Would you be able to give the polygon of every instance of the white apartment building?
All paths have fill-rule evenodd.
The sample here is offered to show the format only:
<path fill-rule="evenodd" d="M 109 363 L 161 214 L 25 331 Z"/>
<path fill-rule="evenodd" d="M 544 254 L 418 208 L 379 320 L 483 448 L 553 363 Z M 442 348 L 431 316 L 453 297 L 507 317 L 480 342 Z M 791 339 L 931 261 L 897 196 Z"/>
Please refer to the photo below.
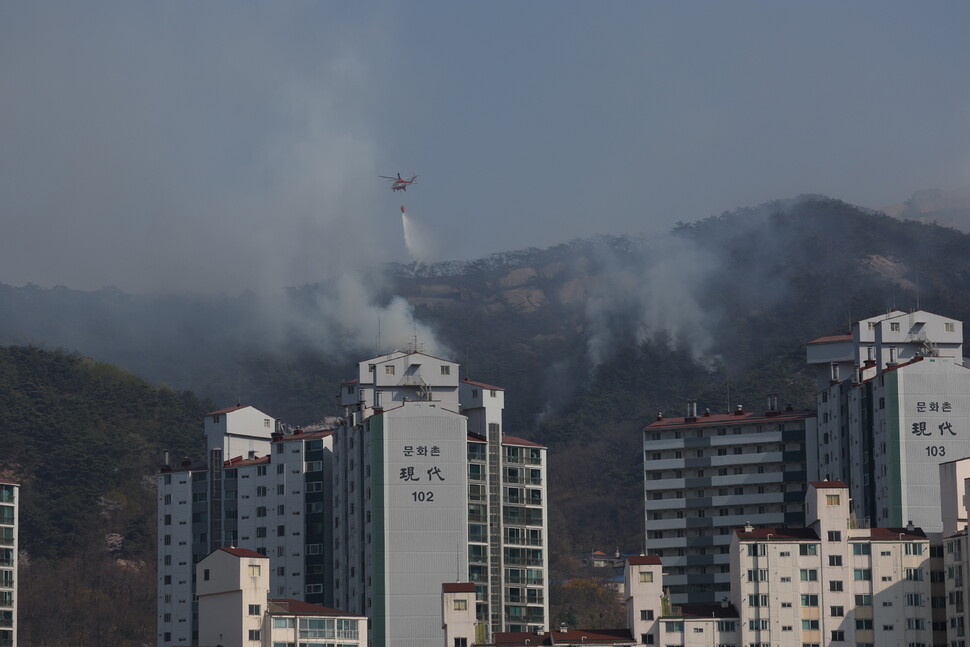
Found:
<path fill-rule="evenodd" d="M 970 583 L 970 542 L 968 538 L 968 496 L 970 492 L 970 457 L 944 463 L 940 466 L 943 512 L 943 550 L 944 562 L 947 646 L 952 647 L 966 647 L 968 626 L 970 622 L 970 592 L 966 589 Z"/>
<path fill-rule="evenodd" d="M 926 533 L 917 528 L 867 528 L 855 521 L 850 512 L 848 485 L 835 480 L 810 483 L 806 503 L 807 528 L 755 528 L 748 526 L 735 532 L 731 546 L 731 600 L 740 614 L 741 645 L 828 645 L 927 647 L 943 644 L 945 636 L 941 620 L 934 626 L 934 602 L 930 584 L 935 570 Z"/>
<path fill-rule="evenodd" d="M 19 533 L 18 528 L 19 506 L 19 484 L 0 480 L 0 647 L 17 647 L 18 569 Z"/>
<path fill-rule="evenodd" d="M 324 645 L 336 647 L 363 647 L 367 645 L 367 618 L 350 615 L 334 609 L 297 600 L 269 599 L 271 558 L 251 550 L 238 548 L 219 548 L 198 563 L 196 571 L 199 618 L 199 645 L 236 645 L 240 647 L 275 647 L 299 645 Z"/>
<path fill-rule="evenodd" d="M 157 638 L 159 646 L 194 643 L 199 639 L 195 565 L 213 550 L 223 547 L 241 547 L 272 558 L 268 574 L 270 595 L 323 603 L 331 601 L 331 572 L 332 520 L 330 504 L 330 432 L 288 433 L 275 419 L 250 406 L 237 406 L 206 414 L 205 427 L 209 461 L 203 464 L 184 461 L 176 466 L 164 465 L 158 476 L 158 565 Z"/>
<path fill-rule="evenodd" d="M 340 387 L 345 423 L 334 433 L 334 604 L 372 619 L 370 638 L 373 647 L 438 645 L 442 642 L 441 589 L 442 583 L 468 581 L 475 585 L 476 637 L 508 629 L 528 631 L 548 626 L 545 448 L 502 432 L 503 388 L 458 379 L 459 365 L 423 353 L 397 351 L 358 363 L 357 377 Z"/>
<path fill-rule="evenodd" d="M 819 338 L 807 344 L 807 362 L 817 368 L 818 450 L 820 476 L 845 481 L 850 489 L 855 514 L 879 526 L 903 526 L 910 522 L 930 533 L 942 532 L 938 465 L 970 454 L 970 370 L 963 364 L 962 322 L 919 310 L 910 313 L 895 311 L 856 322 L 851 334 Z"/>
<path fill-rule="evenodd" d="M 771 397 L 765 413 L 744 411 L 740 406 L 730 414 L 697 413 L 696 402 L 690 401 L 685 417 L 660 416 L 643 430 L 645 519 L 647 553 L 663 558 L 666 586 L 673 604 L 718 604 L 730 589 L 729 549 L 734 529 L 749 523 L 756 526 L 804 526 L 803 505 L 806 481 L 816 478 L 814 453 L 815 413 L 778 408 L 776 395 Z"/>

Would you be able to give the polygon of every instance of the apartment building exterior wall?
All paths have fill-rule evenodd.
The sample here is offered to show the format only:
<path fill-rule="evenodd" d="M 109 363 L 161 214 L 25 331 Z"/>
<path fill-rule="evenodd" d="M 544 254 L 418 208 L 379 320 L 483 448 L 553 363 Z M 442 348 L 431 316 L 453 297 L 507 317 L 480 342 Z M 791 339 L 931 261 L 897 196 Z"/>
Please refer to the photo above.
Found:
<path fill-rule="evenodd" d="M 804 524 L 803 504 L 806 481 L 815 477 L 815 417 L 812 412 L 780 410 L 773 399 L 766 413 L 747 412 L 739 408 L 731 414 L 697 413 L 694 402 L 685 417 L 659 417 L 643 429 L 645 522 L 647 553 L 662 557 L 666 571 L 665 582 L 674 604 L 719 602 L 730 590 L 729 547 L 734 529 L 749 523 L 755 526 L 800 526 Z"/>
<path fill-rule="evenodd" d="M 331 442 L 329 432 L 304 433 L 298 430 L 289 434 L 276 420 L 250 407 L 234 407 L 206 414 L 206 439 L 210 444 L 207 463 L 184 462 L 176 466 L 164 466 L 158 476 L 158 644 L 162 646 L 195 642 L 198 637 L 198 610 L 194 600 L 196 589 L 194 566 L 213 550 L 222 547 L 242 547 L 268 556 L 273 560 L 267 577 L 271 593 L 280 596 L 291 596 L 314 603 L 330 601 L 332 540 L 330 480 Z M 226 448 L 247 453 L 228 457 L 223 453 Z"/>
<path fill-rule="evenodd" d="M 744 644 L 894 645 L 935 645 L 943 636 L 934 636 L 930 542 L 919 528 L 862 528 L 849 513 L 849 490 L 845 482 L 811 482 L 806 500 L 806 514 L 811 524 L 805 529 L 744 527 L 736 532 L 731 544 L 732 576 L 731 599 L 741 618 L 741 637 Z"/>
<path fill-rule="evenodd" d="M 480 632 L 537 628 L 548 624 L 546 545 L 545 447 L 506 435 L 502 428 L 503 388 L 458 379 L 459 365 L 421 353 L 397 352 L 360 362 L 356 378 L 340 386 L 346 421 L 334 436 L 334 556 L 336 605 L 372 618 L 372 644 L 414 645 L 441 642 L 441 584 L 466 579 L 476 586 L 475 610 Z"/>
<path fill-rule="evenodd" d="M 821 476 L 845 481 L 850 487 L 856 514 L 877 526 L 900 526 L 912 522 L 931 534 L 942 532 L 938 465 L 970 454 L 970 370 L 963 365 L 962 322 L 922 311 L 892 312 L 856 322 L 851 335 L 818 338 L 808 344 L 807 361 L 817 369 L 818 449 Z"/>
<path fill-rule="evenodd" d="M 19 484 L 0 480 L 0 647 L 16 647 L 18 642 L 18 632 L 19 534 Z"/>

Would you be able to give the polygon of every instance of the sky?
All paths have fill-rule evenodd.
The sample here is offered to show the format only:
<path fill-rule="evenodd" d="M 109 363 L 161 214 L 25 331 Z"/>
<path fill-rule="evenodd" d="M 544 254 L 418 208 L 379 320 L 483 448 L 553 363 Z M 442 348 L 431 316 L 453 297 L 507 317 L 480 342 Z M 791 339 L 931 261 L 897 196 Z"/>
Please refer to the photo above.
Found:
<path fill-rule="evenodd" d="M 235 292 L 330 281 L 348 294 L 371 285 L 374 270 L 387 261 L 470 259 L 501 251 L 552 245 L 596 234 L 664 234 L 676 223 L 805 193 L 820 193 L 874 209 L 901 202 L 920 189 L 970 187 L 970 86 L 965 79 L 970 54 L 970 2 L 593 2 L 575 0 L 520 2 L 39 2 L 0 2 L 0 283 L 95 289 L 108 285 L 135 292 Z M 416 186 L 394 194 L 378 175 L 419 175 Z M 407 205 L 410 245 L 405 242 L 400 205 Z"/>

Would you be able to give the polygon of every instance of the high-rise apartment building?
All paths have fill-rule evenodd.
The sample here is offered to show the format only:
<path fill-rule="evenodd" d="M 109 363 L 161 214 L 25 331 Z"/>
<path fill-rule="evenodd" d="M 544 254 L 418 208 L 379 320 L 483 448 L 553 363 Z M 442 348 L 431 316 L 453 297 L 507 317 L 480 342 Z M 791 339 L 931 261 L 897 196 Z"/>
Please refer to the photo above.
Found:
<path fill-rule="evenodd" d="M 163 466 L 157 478 L 158 539 L 157 638 L 159 647 L 198 642 L 198 613 L 196 601 L 195 565 L 218 547 L 242 547 L 271 557 L 272 569 L 269 574 L 270 596 L 291 597 L 313 603 L 329 604 L 332 598 L 331 574 L 332 530 L 330 483 L 330 432 L 304 433 L 298 430 L 291 433 L 280 422 L 250 406 L 238 406 L 209 413 L 204 418 L 209 461 Z"/>
<path fill-rule="evenodd" d="M 373 647 L 440 644 L 442 637 L 441 584 L 469 580 L 476 588 L 475 603 L 480 639 L 490 632 L 535 630 L 548 626 L 545 448 L 503 433 L 504 389 L 458 378 L 459 365 L 419 352 L 395 352 L 358 363 L 357 377 L 340 387 L 345 423 L 334 433 L 334 580 L 335 606 L 368 616 L 372 622 L 370 637 Z"/>
<path fill-rule="evenodd" d="M 369 619 L 372 646 L 439 644 L 444 635 L 441 620 L 441 585 L 465 581 L 475 586 L 476 633 L 481 638 L 498 631 L 534 631 L 548 626 L 546 448 L 503 432 L 504 389 L 458 378 L 459 365 L 421 353 L 396 352 L 359 363 L 357 378 L 341 385 L 339 400 L 345 416 L 334 431 L 306 433 L 288 427 L 253 407 L 239 406 L 212 412 L 205 416 L 207 462 L 163 466 L 158 478 L 158 645 L 197 643 L 199 625 L 195 565 L 218 548 L 239 547 L 268 557 L 270 596 L 338 607 Z"/>
<path fill-rule="evenodd" d="M 804 520 L 803 505 L 806 481 L 815 477 L 814 442 L 807 442 L 815 433 L 815 413 L 778 408 L 776 397 L 771 396 L 767 413 L 745 412 L 740 406 L 730 414 L 697 413 L 695 401 L 689 402 L 686 417 L 661 417 L 643 429 L 645 521 L 647 553 L 663 558 L 665 587 L 674 604 L 719 602 L 730 590 L 729 551 L 734 529 L 749 524 L 756 526 L 803 526 Z"/>
<path fill-rule="evenodd" d="M 19 548 L 18 533 L 19 484 L 0 480 L 0 647 L 17 647 L 17 620 L 18 598 L 17 590 L 18 574 L 18 552 Z"/>
<path fill-rule="evenodd" d="M 807 344 L 807 361 L 816 367 L 818 422 L 817 447 L 820 475 L 848 483 L 856 515 L 878 526 L 904 526 L 910 522 L 930 533 L 941 533 L 939 464 L 970 455 L 970 370 L 963 363 L 962 322 L 919 310 L 910 313 L 895 311 L 856 322 L 850 334 L 819 338 Z"/>

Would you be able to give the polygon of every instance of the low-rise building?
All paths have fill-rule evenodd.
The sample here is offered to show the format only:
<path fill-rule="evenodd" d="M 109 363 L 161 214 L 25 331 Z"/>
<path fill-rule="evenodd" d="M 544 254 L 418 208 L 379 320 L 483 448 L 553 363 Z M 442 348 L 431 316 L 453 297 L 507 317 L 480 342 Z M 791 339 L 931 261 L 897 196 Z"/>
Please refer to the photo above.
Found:
<path fill-rule="evenodd" d="M 849 513 L 849 486 L 839 481 L 810 482 L 806 503 L 806 517 L 811 521 L 805 529 L 745 527 L 736 531 L 731 544 L 731 600 L 740 614 L 743 645 L 923 645 L 942 644 L 942 635 L 934 636 L 930 543 L 921 528 L 869 528 L 855 521 Z"/>
<path fill-rule="evenodd" d="M 333 645 L 341 647 L 362 647 L 367 645 L 367 619 L 323 606 L 297 600 L 269 598 L 270 572 L 270 558 L 247 548 L 219 548 L 202 560 L 196 566 L 198 606 L 199 645 L 237 645 L 241 647 L 273 647 L 298 645 Z"/>

